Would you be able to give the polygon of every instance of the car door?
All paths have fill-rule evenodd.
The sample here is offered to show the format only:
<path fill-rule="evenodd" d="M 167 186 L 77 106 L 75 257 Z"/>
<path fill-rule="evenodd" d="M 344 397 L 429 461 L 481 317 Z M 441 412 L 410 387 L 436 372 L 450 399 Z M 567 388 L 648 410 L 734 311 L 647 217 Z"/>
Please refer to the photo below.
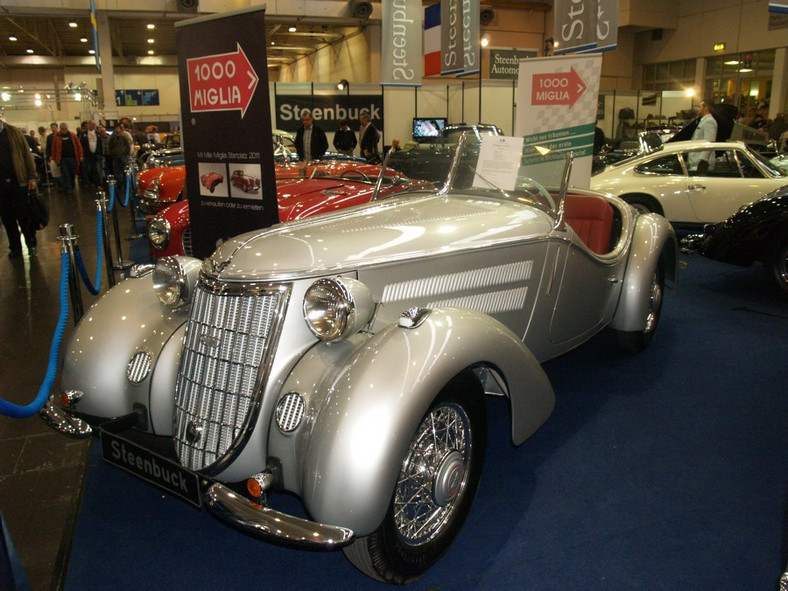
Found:
<path fill-rule="evenodd" d="M 725 220 L 742 206 L 761 197 L 776 187 L 771 179 L 767 179 L 744 150 L 730 148 L 716 151 L 714 161 L 705 175 L 690 175 L 688 186 L 688 194 L 694 217 L 694 221 L 702 223 L 717 222 Z"/>
<path fill-rule="evenodd" d="M 672 221 L 694 221 L 694 214 L 690 204 L 687 172 L 682 160 L 683 155 L 678 153 L 669 153 L 667 154 L 657 155 L 637 165 L 634 170 L 638 180 L 634 185 L 641 186 L 645 192 L 652 194 L 660 203 L 666 218 Z"/>

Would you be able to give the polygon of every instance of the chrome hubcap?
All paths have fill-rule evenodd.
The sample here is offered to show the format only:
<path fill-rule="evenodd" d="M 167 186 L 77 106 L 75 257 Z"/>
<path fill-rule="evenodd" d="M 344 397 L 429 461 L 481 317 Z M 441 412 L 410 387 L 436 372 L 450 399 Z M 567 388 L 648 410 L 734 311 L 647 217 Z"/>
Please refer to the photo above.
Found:
<path fill-rule="evenodd" d="M 441 533 L 453 516 L 465 490 L 471 453 L 470 420 L 464 409 L 456 404 L 449 403 L 434 408 L 420 425 L 403 462 L 394 495 L 394 518 L 397 532 L 405 544 L 416 546 L 429 542 Z"/>

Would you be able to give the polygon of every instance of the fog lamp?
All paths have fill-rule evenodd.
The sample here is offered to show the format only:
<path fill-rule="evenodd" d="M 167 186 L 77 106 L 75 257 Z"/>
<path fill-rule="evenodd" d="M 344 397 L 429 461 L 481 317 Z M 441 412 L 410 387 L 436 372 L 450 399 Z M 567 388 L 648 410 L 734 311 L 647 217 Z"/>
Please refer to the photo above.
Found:
<path fill-rule="evenodd" d="M 149 241 L 152 247 L 157 250 L 162 250 L 166 248 L 169 243 L 171 235 L 171 227 L 170 223 L 167 219 L 157 215 L 150 223 L 148 229 L 148 235 Z"/>

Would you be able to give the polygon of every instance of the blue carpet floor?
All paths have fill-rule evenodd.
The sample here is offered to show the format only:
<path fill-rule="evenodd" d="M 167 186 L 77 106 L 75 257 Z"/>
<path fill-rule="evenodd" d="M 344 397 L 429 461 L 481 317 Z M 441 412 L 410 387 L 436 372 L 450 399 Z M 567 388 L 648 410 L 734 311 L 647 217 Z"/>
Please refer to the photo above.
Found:
<path fill-rule="evenodd" d="M 760 266 L 743 269 L 695 257 L 690 259 L 678 292 L 669 291 L 659 331 L 650 349 L 636 356 L 621 352 L 612 333 L 604 332 L 577 350 L 544 366 L 556 390 L 557 406 L 549 421 L 524 445 L 514 449 L 509 442 L 505 406 L 491 400 L 489 448 L 480 491 L 459 539 L 437 565 L 409 589 L 659 589 L 772 590 L 785 566 L 785 511 L 788 476 L 788 370 L 788 299 L 765 286 Z M 67 575 L 66 589 L 384 589 L 355 570 L 340 552 L 314 552 L 284 548 L 248 537 L 213 518 L 102 462 L 94 445 Z M 296 502 L 287 498 L 275 505 L 286 510 Z"/>

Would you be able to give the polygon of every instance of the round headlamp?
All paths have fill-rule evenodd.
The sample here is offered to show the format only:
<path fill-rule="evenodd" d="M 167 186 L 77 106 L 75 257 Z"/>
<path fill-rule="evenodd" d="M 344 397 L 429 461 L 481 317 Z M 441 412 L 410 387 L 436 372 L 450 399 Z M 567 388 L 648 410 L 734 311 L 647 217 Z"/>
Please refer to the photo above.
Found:
<path fill-rule="evenodd" d="M 148 236 L 151 246 L 156 250 L 162 250 L 166 248 L 169 243 L 171 235 L 171 226 L 169 221 L 165 218 L 157 216 L 150 223 L 148 227 Z"/>
<path fill-rule="evenodd" d="M 321 278 L 311 285 L 305 294 L 303 304 L 304 317 L 308 327 L 317 338 L 331 342 L 342 340 L 356 333 L 369 323 L 375 312 L 375 303 L 369 290 L 362 282 L 346 277 Z"/>
<path fill-rule="evenodd" d="M 164 257 L 157 262 L 152 275 L 153 288 L 159 300 L 165 305 L 171 308 L 178 308 L 189 303 L 193 294 L 201 264 L 200 260 L 182 256 Z"/>

